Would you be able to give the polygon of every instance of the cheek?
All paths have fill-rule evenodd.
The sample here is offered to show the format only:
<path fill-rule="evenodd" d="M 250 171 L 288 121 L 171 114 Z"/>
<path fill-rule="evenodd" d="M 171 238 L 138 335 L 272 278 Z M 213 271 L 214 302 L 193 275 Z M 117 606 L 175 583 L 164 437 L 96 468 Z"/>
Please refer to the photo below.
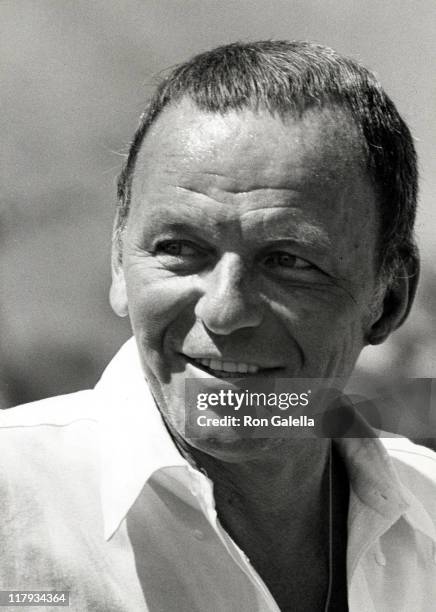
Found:
<path fill-rule="evenodd" d="M 326 292 L 321 292 L 316 294 L 293 295 L 292 300 L 288 299 L 286 303 L 274 303 L 274 310 L 287 329 L 288 333 L 298 344 L 304 357 L 305 368 L 310 369 L 311 375 L 316 376 L 332 375 L 337 372 L 346 373 L 352 368 L 364 344 L 363 331 L 364 316 L 354 301 L 348 296 L 342 294 L 336 295 Z"/>
<path fill-rule="evenodd" d="M 189 318 L 192 325 L 192 315 L 195 303 L 196 295 L 191 279 L 187 277 L 154 278 L 145 272 L 138 275 L 131 273 L 126 276 L 129 312 L 133 329 L 135 336 L 140 337 L 143 345 L 150 349 L 158 351 L 164 350 L 164 342 L 168 331 L 175 322 L 182 328 L 187 328 Z M 183 334 L 186 330 L 181 328 L 179 333 Z"/>
<path fill-rule="evenodd" d="M 364 346 L 364 338 L 361 321 L 355 321 L 346 326 L 339 326 L 336 333 L 331 339 L 332 343 L 330 352 L 329 365 L 328 370 L 335 373 L 335 375 L 348 376 L 352 371 L 359 355 Z"/>
<path fill-rule="evenodd" d="M 323 336 L 328 337 L 331 333 L 335 334 L 348 330 L 353 323 L 360 318 L 358 307 L 350 295 L 341 289 L 322 286 L 318 288 L 299 289 L 292 288 L 288 293 L 284 292 L 269 297 L 270 306 L 290 330 L 303 330 L 309 336 L 314 336 L 317 341 L 322 341 Z"/>
<path fill-rule="evenodd" d="M 354 313 L 354 317 L 349 313 L 343 313 L 342 316 L 331 317 L 328 326 L 323 328 L 314 340 L 311 355 L 315 355 L 318 361 L 318 365 L 321 369 L 321 376 L 333 376 L 348 377 L 353 370 L 358 357 L 364 345 L 361 317 Z"/>

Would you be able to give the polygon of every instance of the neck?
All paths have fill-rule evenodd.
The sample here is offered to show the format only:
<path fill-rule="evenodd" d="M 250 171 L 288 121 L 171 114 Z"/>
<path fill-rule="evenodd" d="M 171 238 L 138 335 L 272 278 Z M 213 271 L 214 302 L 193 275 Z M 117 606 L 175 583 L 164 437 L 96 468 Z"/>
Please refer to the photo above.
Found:
<path fill-rule="evenodd" d="M 216 503 L 219 515 L 224 516 L 229 512 L 233 513 L 239 510 L 251 518 L 267 516 L 271 519 L 278 517 L 282 523 L 287 519 L 294 524 L 301 517 L 306 525 L 309 517 L 312 513 L 318 515 L 326 501 L 323 488 L 326 477 L 329 458 L 330 444 L 328 440 L 304 439 L 306 440 L 291 440 L 270 452 L 263 453 L 261 458 L 248 461 L 234 462 L 223 461 L 217 458 L 194 449 L 190 449 L 190 454 L 198 467 L 202 468 L 213 482 Z"/>
<path fill-rule="evenodd" d="M 338 601 L 346 601 L 346 521 L 348 510 L 348 486 L 343 486 L 347 480 L 342 464 L 336 458 L 334 467 L 331 441 L 327 440 L 289 440 L 272 452 L 264 452 L 260 459 L 235 463 L 220 460 L 215 457 L 190 448 L 188 458 L 207 473 L 213 482 L 217 513 L 222 526 L 244 552 L 267 586 L 282 610 L 310 610 L 327 608 L 330 597 L 332 576 Z M 332 487 L 336 484 L 336 494 L 339 483 L 344 496 L 332 502 Z M 334 468 L 341 482 L 335 483 Z M 335 516 L 335 533 L 332 528 L 332 516 Z M 332 553 L 334 546 L 338 549 L 333 560 Z M 342 604 L 337 609 L 344 609 Z"/>

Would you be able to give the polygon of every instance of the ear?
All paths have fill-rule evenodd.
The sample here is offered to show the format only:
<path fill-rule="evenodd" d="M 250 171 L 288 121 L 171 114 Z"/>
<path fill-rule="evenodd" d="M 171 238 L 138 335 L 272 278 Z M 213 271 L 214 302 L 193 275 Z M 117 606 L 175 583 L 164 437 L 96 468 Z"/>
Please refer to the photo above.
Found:
<path fill-rule="evenodd" d="M 371 326 L 366 335 L 366 339 L 369 344 L 377 345 L 385 341 L 390 334 L 403 324 L 409 313 L 414 300 L 419 276 L 419 260 L 413 256 L 408 261 L 404 261 L 396 267 L 395 276 L 389 283 L 386 288 L 380 316 Z"/>
<path fill-rule="evenodd" d="M 128 315 L 128 303 L 124 272 L 122 265 L 120 247 L 117 240 L 113 239 L 111 268 L 112 274 L 112 281 L 109 296 L 110 305 L 117 316 L 124 317 Z"/>

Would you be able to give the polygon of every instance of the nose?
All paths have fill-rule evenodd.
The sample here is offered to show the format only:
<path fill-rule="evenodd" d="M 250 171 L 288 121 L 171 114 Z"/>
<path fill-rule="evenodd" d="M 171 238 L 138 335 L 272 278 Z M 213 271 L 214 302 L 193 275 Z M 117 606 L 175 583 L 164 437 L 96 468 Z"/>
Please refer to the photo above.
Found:
<path fill-rule="evenodd" d="M 215 334 L 228 335 L 239 329 L 259 326 L 263 318 L 263 312 L 262 301 L 249 274 L 239 256 L 233 253 L 225 253 L 211 272 L 203 277 L 203 292 L 196 305 L 195 312 L 197 319 L 201 320 L 207 329 Z"/>

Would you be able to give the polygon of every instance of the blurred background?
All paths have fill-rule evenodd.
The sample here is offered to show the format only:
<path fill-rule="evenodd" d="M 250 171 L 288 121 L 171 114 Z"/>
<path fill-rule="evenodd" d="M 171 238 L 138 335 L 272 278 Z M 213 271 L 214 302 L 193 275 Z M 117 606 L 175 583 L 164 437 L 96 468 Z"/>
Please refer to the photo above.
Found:
<path fill-rule="evenodd" d="M 0 268 L 0 407 L 5 407 L 94 385 L 108 361 L 130 333 L 128 322 L 112 315 L 107 298 L 110 277 L 109 254 L 116 176 L 146 100 L 163 70 L 205 49 L 231 41 L 272 38 L 307 39 L 326 44 L 357 59 L 374 70 L 413 131 L 420 160 L 421 192 L 417 232 L 423 259 L 422 281 L 414 310 L 405 326 L 383 346 L 365 349 L 359 364 L 360 370 L 372 376 L 436 377 L 436 291 L 435 240 L 436 218 L 433 196 L 436 190 L 436 164 L 432 146 L 436 133 L 434 61 L 436 25 L 434 0 L 365 0 L 136 0 L 0 0 L 0 129 L 1 133 Z"/>

